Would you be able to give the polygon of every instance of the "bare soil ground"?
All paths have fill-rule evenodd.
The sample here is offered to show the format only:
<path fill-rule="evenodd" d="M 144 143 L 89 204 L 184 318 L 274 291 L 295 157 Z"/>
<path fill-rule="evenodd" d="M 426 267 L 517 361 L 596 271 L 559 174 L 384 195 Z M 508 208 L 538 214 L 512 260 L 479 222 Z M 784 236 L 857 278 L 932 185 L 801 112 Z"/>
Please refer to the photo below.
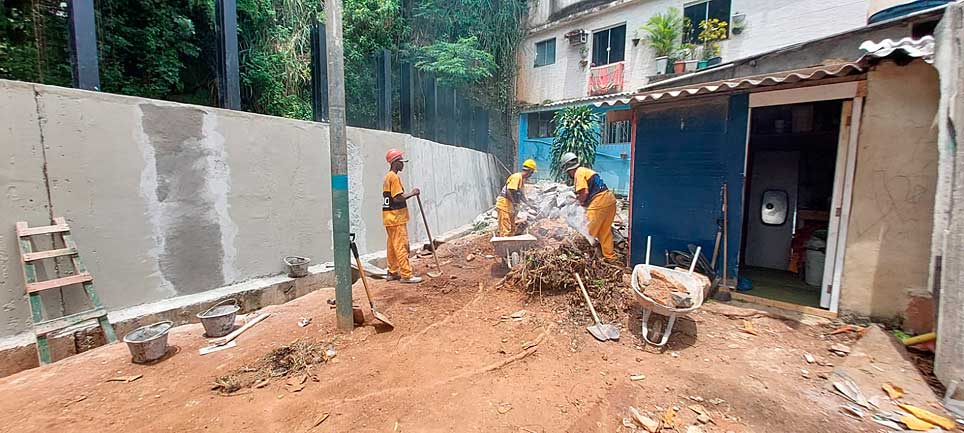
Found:
<path fill-rule="evenodd" d="M 466 239 L 441 247 L 446 276 L 415 286 L 379 281 L 373 283 L 377 306 L 397 324 L 392 332 L 367 325 L 344 335 L 334 329 L 334 310 L 325 302 L 334 296 L 332 290 L 322 290 L 283 305 L 264 308 L 271 316 L 240 337 L 238 347 L 199 357 L 197 350 L 208 343 L 199 324 L 173 329 L 169 340 L 178 352 L 152 366 L 134 365 L 123 343 L 102 347 L 53 364 L 0 379 L 0 432 L 192 432 L 600 432 L 631 431 L 622 425 L 631 405 L 654 419 L 677 407 L 677 432 L 699 423 L 691 405 L 701 405 L 713 421 L 701 426 L 704 432 L 878 432 L 879 426 L 868 421 L 858 421 L 839 414 L 843 399 L 827 390 L 825 376 L 833 367 L 805 363 L 805 351 L 828 364 L 842 360 L 827 349 L 841 337 L 825 337 L 830 328 L 775 318 L 755 310 L 711 303 L 679 323 L 666 351 L 643 347 L 639 334 L 638 305 L 626 316 L 620 342 L 597 343 L 584 328 L 565 319 L 565 305 L 556 298 L 532 296 L 513 290 L 495 288 L 504 270 L 496 259 L 486 259 L 486 241 Z M 299 392 L 279 378 L 260 388 L 244 388 L 226 397 L 211 390 L 216 378 L 257 362 L 268 352 L 295 341 L 334 345 L 338 355 L 330 362 L 311 368 L 318 381 L 309 380 Z M 108 382 L 112 377 L 144 375 L 133 382 Z M 355 301 L 367 307 L 359 281 Z M 502 319 L 524 309 L 522 320 Z M 313 323 L 303 328 L 296 323 L 309 316 Z M 430 258 L 415 262 L 423 273 Z M 742 330 L 749 320 L 757 336 Z M 470 253 L 477 253 L 474 261 L 463 260 Z"/>

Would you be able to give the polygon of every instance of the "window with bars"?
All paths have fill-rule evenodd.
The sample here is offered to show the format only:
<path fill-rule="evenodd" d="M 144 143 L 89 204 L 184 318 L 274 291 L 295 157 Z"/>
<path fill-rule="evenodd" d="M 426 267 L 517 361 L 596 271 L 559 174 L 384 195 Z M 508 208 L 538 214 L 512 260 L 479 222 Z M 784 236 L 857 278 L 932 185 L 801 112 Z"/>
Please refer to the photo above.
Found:
<path fill-rule="evenodd" d="M 600 138 L 600 144 L 612 144 L 627 143 L 631 142 L 631 138 L 632 128 L 630 120 L 618 121 L 607 121 L 604 117 L 601 123 Z"/>
<path fill-rule="evenodd" d="M 537 67 L 555 64 L 555 38 L 554 38 L 536 43 L 536 56 L 534 66 Z"/>
<path fill-rule="evenodd" d="M 555 123 L 554 121 L 555 111 L 545 111 L 541 112 L 527 113 L 527 138 L 549 138 L 554 136 L 555 130 Z"/>
<path fill-rule="evenodd" d="M 684 9 L 684 15 L 686 19 L 686 26 L 684 38 L 687 41 L 694 44 L 698 44 L 702 43 L 699 38 L 701 31 L 700 25 L 704 20 L 715 19 L 729 23 L 731 19 L 731 0 L 707 0 L 709 1 L 700 2 L 687 5 Z"/>

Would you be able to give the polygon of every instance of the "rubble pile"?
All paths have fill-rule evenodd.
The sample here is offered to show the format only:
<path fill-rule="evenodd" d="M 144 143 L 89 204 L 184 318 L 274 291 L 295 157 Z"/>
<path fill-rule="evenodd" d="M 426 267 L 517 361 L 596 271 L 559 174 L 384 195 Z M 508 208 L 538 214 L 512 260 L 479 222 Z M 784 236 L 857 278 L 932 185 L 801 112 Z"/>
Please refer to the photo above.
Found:
<path fill-rule="evenodd" d="M 329 343 L 312 343 L 301 341 L 296 341 L 288 345 L 282 346 L 270 352 L 251 365 L 240 368 L 228 374 L 215 378 L 212 390 L 224 395 L 233 393 L 243 388 L 260 388 L 266 386 L 273 379 L 289 378 L 285 385 L 289 391 L 296 392 L 301 390 L 309 378 L 317 383 L 318 379 L 312 371 L 312 367 L 326 363 L 336 356 L 336 351 Z"/>
<path fill-rule="evenodd" d="M 540 182 L 526 189 L 531 206 L 519 209 L 516 220 L 517 226 L 517 233 L 523 233 L 527 231 L 542 239 L 549 238 L 560 241 L 567 237 L 574 231 L 580 234 L 587 239 L 591 239 L 588 230 L 588 221 L 585 210 L 578 202 L 573 188 L 564 184 L 552 182 Z M 497 210 L 493 208 L 476 217 L 473 223 L 475 232 L 482 232 L 494 228 L 497 224 Z"/>
<path fill-rule="evenodd" d="M 664 306 L 675 308 L 686 308 L 692 305 L 692 299 L 690 299 L 688 288 L 679 282 L 657 270 L 651 268 L 645 273 L 649 274 L 644 276 L 637 275 L 643 289 L 643 293 L 652 300 Z"/>
<path fill-rule="evenodd" d="M 583 280 L 596 309 L 602 316 L 614 320 L 619 320 L 632 302 L 632 297 L 627 280 L 629 275 L 622 267 L 606 263 L 596 253 L 596 249 L 580 236 L 572 236 L 560 242 L 540 248 L 529 250 L 526 254 L 526 261 L 512 269 L 503 279 L 502 286 L 525 292 L 533 296 L 562 297 L 561 301 L 572 320 L 577 323 L 584 323 L 591 318 L 575 278 L 574 274 L 579 273 Z"/>

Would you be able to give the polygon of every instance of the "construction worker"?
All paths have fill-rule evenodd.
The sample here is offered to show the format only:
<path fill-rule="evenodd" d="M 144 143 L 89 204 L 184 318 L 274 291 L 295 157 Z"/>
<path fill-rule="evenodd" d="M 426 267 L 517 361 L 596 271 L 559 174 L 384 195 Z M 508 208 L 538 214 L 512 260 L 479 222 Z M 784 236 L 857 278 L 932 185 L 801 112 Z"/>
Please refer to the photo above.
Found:
<path fill-rule="evenodd" d="M 498 236 L 513 236 L 515 233 L 515 221 L 517 214 L 518 206 L 524 204 L 528 205 L 529 203 L 524 194 L 524 183 L 536 170 L 536 163 L 533 159 L 529 159 L 524 162 L 522 171 L 510 175 L 502 189 L 496 203 L 499 227 L 498 232 Z"/>
<path fill-rule="evenodd" d="M 562 155 L 560 162 L 562 167 L 574 181 L 574 187 L 579 203 L 586 208 L 589 234 L 598 241 L 605 259 L 611 261 L 616 260 L 613 243 L 612 224 L 616 214 L 616 197 L 608 188 L 597 172 L 581 166 L 577 156 L 573 153 L 569 152 Z"/>
<path fill-rule="evenodd" d="M 407 199 L 420 195 L 420 190 L 416 187 L 410 192 L 405 192 L 398 173 L 402 171 L 406 162 L 401 151 L 397 149 L 390 149 L 386 155 L 386 160 L 390 166 L 390 170 L 385 176 L 383 182 L 383 196 L 382 213 L 383 223 L 387 232 L 387 248 L 388 280 L 399 280 L 403 283 L 420 283 L 422 279 L 414 275 L 409 259 L 409 243 L 407 231 L 407 224 L 409 220 L 407 205 Z"/>

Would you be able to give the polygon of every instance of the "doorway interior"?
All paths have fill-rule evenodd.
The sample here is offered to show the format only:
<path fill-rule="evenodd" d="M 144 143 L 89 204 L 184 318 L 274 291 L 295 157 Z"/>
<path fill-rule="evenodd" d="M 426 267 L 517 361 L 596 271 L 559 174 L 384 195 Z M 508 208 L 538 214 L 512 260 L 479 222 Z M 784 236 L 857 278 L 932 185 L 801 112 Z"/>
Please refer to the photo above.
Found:
<path fill-rule="evenodd" d="M 820 309 L 831 215 L 833 204 L 843 102 L 839 100 L 752 108 L 748 143 L 740 271 L 736 289 L 749 295 Z"/>

